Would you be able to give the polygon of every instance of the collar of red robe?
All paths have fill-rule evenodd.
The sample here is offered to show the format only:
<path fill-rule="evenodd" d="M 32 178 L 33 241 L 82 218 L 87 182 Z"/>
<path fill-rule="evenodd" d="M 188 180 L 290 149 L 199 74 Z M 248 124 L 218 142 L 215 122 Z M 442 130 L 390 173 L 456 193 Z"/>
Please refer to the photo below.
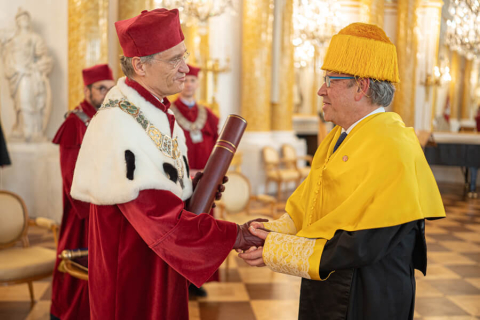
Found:
<path fill-rule="evenodd" d="M 159 109 L 166 113 L 169 108 L 171 103 L 170 102 L 166 97 L 163 99 L 163 103 L 161 102 L 147 90 L 143 87 L 137 82 L 133 80 L 132 80 L 127 77 L 125 83 L 130 87 L 137 91 L 143 98 Z"/>
<path fill-rule="evenodd" d="M 198 108 L 197 103 L 192 107 L 191 108 L 186 105 L 179 97 L 174 103 L 179 111 L 184 115 L 191 114 L 196 114 L 198 110 L 197 110 Z"/>
<path fill-rule="evenodd" d="M 90 119 L 96 114 L 97 110 L 89 103 L 85 100 L 80 103 L 80 105 L 82 110 Z"/>

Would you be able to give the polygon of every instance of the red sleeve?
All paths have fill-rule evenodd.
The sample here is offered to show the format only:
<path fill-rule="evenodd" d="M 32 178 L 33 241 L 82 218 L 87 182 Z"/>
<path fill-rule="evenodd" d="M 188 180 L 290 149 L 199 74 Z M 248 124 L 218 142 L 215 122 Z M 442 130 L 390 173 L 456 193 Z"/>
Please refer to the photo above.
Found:
<path fill-rule="evenodd" d="M 75 166 L 80 148 L 79 146 L 66 147 L 60 146 L 60 164 L 63 184 L 63 188 L 68 200 L 71 204 L 74 211 L 80 219 L 84 219 L 88 216 L 90 204 L 79 200 L 73 199 L 70 194 L 73 178 Z"/>
<path fill-rule="evenodd" d="M 122 213 L 151 249 L 171 267 L 198 287 L 207 281 L 219 267 L 232 249 L 236 239 L 237 227 L 235 223 L 217 220 L 207 214 L 196 215 L 191 212 L 184 210 L 184 204 L 182 200 L 169 191 L 151 189 L 141 191 L 136 199 L 127 203 L 117 205 Z"/>
<path fill-rule="evenodd" d="M 73 199 L 70 194 L 75 166 L 80 148 L 86 129 L 85 124 L 75 115 L 71 114 L 64 122 L 56 134 L 52 142 L 60 145 L 60 165 L 64 191 L 68 200 L 64 200 L 70 202 L 71 206 L 79 218 L 82 219 L 86 218 L 89 212 L 89 208 L 90 204 L 85 202 Z"/>
<path fill-rule="evenodd" d="M 52 141 L 54 144 L 58 144 L 65 147 L 76 146 L 80 146 L 82 142 L 84 135 L 86 131 L 86 126 L 75 114 L 71 113 L 60 127 Z"/>

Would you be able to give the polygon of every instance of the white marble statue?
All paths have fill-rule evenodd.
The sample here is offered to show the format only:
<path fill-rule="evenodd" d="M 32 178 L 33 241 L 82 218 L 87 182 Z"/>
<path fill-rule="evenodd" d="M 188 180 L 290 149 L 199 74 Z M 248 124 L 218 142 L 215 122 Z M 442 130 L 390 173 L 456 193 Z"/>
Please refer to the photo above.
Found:
<path fill-rule="evenodd" d="M 30 13 L 19 8 L 16 17 L 16 29 L 14 35 L 1 40 L 0 47 L 4 65 L 5 76 L 9 83 L 10 93 L 13 100 L 16 118 L 9 139 L 15 141 L 37 142 L 46 140 L 45 131 L 51 111 L 51 91 L 48 76 L 52 68 L 53 62 L 43 39 L 36 33 L 32 31 Z"/>

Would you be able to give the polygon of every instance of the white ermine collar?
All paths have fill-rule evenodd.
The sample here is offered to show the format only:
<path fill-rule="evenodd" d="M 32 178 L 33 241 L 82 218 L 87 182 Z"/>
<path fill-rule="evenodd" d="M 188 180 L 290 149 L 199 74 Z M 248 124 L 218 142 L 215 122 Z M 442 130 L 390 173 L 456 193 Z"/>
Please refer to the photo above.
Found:
<path fill-rule="evenodd" d="M 139 191 L 149 189 L 168 190 L 183 200 L 188 199 L 192 193 L 192 188 L 187 159 L 187 149 L 183 131 L 175 121 L 172 138 L 177 138 L 178 148 L 185 163 L 183 167 L 183 180 L 175 166 L 174 160 L 161 152 L 139 123 L 129 114 L 117 107 L 100 109 L 89 125 L 80 150 L 75 169 L 71 192 L 72 197 L 79 200 L 100 205 L 110 205 L 128 202 L 137 198 Z M 105 99 L 104 106 L 116 100 L 126 100 L 141 110 L 145 117 L 164 135 L 171 137 L 169 121 L 165 113 L 154 106 L 143 98 L 137 91 L 125 84 L 125 78 L 121 78 L 115 87 L 110 90 Z"/>

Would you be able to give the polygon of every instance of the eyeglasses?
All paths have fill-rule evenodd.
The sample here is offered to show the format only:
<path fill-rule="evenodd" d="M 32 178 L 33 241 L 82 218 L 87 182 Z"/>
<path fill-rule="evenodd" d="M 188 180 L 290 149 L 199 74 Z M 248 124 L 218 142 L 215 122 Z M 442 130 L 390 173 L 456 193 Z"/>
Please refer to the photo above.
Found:
<path fill-rule="evenodd" d="M 182 61 L 185 62 L 187 58 L 191 55 L 190 54 L 187 50 L 183 56 L 169 60 L 158 59 L 154 59 L 152 60 L 157 60 L 165 62 L 171 64 L 174 69 L 178 68 Z"/>
<path fill-rule="evenodd" d="M 107 87 L 102 85 L 98 87 L 92 86 L 92 88 L 93 88 L 100 92 L 101 94 L 105 94 L 113 87 Z"/>
<path fill-rule="evenodd" d="M 327 88 L 330 88 L 331 84 L 331 80 L 340 80 L 349 79 L 353 79 L 356 77 L 352 76 L 330 76 L 326 75 L 325 77 L 324 75 L 324 81 L 326 84 Z"/>

